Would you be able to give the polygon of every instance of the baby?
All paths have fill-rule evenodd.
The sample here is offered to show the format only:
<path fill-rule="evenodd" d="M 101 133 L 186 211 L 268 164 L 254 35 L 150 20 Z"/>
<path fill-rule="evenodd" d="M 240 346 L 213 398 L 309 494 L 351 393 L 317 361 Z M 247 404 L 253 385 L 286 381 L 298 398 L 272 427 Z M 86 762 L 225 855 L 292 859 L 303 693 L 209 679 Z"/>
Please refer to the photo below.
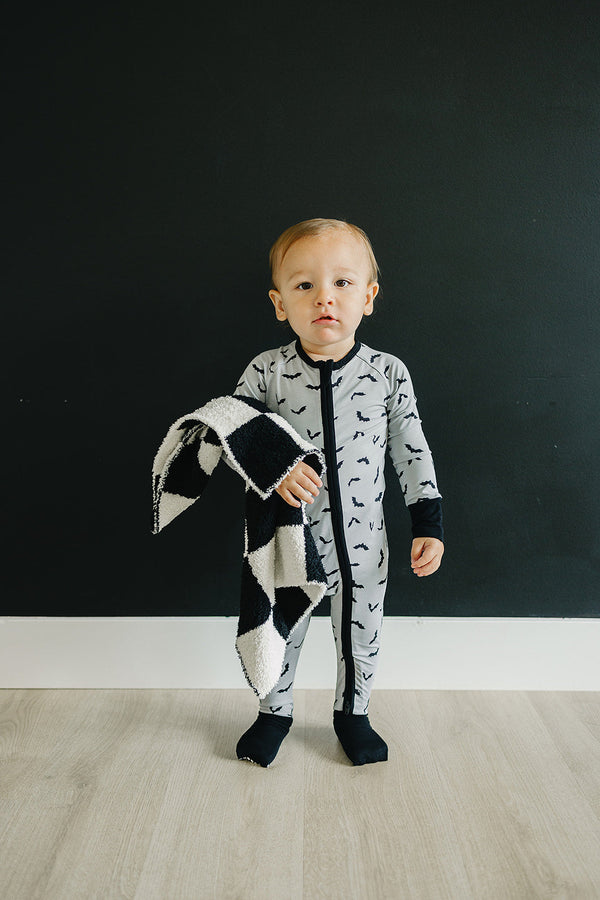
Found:
<path fill-rule="evenodd" d="M 378 268 L 368 236 L 357 226 L 337 219 L 312 219 L 296 224 L 282 233 L 270 250 L 272 288 L 269 293 L 278 320 L 288 322 L 297 338 L 285 346 L 258 354 L 247 367 L 234 392 L 237 396 L 254 397 L 288 421 L 298 433 L 324 452 L 326 467 L 322 481 L 311 466 L 301 461 L 276 489 L 285 502 L 296 507 L 305 502 L 310 527 L 327 575 L 337 662 L 337 680 L 333 716 L 334 729 L 348 758 L 356 765 L 387 760 L 387 744 L 370 726 L 367 713 L 379 652 L 387 574 L 388 549 L 383 512 L 385 450 L 389 450 L 412 521 L 411 566 L 418 578 L 437 571 L 444 551 L 441 504 L 432 457 L 421 426 L 409 373 L 399 358 L 363 345 L 354 335 L 364 315 L 371 315 L 378 290 Z M 288 639 L 280 681 L 260 703 L 258 718 L 237 744 L 237 756 L 267 767 L 273 761 L 292 723 L 294 677 L 301 648 L 311 619 L 307 616 Z"/>

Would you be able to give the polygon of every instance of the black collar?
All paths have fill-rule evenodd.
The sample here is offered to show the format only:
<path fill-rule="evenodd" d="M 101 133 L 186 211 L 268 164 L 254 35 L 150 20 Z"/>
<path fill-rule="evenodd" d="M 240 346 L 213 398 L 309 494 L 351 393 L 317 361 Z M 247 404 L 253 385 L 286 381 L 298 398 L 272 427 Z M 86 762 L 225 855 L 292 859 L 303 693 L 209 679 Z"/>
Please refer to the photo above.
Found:
<path fill-rule="evenodd" d="M 315 361 L 305 351 L 302 346 L 299 338 L 296 339 L 295 346 L 296 350 L 301 359 L 305 361 L 309 366 L 316 368 L 321 368 L 331 362 L 331 369 L 339 369 L 345 365 L 357 354 L 361 347 L 361 343 L 356 340 L 354 345 L 350 351 L 343 357 L 339 360 L 335 361 L 329 360 L 323 360 Z"/>

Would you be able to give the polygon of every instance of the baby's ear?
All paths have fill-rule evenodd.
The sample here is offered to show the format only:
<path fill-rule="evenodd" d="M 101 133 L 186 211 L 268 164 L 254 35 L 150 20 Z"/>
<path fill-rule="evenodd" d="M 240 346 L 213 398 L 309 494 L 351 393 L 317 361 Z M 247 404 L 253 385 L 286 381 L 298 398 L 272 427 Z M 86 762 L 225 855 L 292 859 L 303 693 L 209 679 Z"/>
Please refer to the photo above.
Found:
<path fill-rule="evenodd" d="M 276 290 L 269 290 L 269 296 L 272 301 L 275 308 L 276 316 L 279 321 L 286 321 L 287 318 L 280 293 Z"/>
<path fill-rule="evenodd" d="M 365 298 L 365 302 L 364 315 L 371 315 L 373 311 L 373 306 L 374 300 L 379 290 L 379 284 L 376 282 L 371 282 L 367 287 Z"/>

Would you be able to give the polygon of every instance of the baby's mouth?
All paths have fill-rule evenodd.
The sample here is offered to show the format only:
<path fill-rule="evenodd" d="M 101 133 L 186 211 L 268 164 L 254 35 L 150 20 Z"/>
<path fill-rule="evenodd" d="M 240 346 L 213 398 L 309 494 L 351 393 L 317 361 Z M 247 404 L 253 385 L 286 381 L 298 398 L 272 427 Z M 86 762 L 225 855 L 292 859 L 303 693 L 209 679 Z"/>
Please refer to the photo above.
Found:
<path fill-rule="evenodd" d="M 331 321 L 333 322 L 338 321 L 335 318 L 329 315 L 324 315 L 313 321 L 317 322 L 326 321 Z"/>

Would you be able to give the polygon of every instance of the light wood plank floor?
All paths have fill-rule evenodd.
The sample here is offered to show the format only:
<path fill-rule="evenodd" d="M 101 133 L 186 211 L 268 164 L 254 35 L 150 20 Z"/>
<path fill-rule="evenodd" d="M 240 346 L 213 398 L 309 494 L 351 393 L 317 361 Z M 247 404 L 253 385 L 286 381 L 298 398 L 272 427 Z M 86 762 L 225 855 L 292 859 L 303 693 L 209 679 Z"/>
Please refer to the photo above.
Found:
<path fill-rule="evenodd" d="M 0 897 L 6 900 L 120 898 L 155 900 L 338 898 L 346 900 L 533 900 L 537 898 L 600 899 L 600 693 L 373 691 L 370 721 L 389 743 L 389 762 L 353 768 L 345 756 L 332 729 L 333 691 L 295 691 L 294 723 L 272 767 L 266 770 L 235 758 L 236 740 L 256 717 L 257 700 L 249 689 L 237 691 L 111 690 L 0 690 Z"/>

